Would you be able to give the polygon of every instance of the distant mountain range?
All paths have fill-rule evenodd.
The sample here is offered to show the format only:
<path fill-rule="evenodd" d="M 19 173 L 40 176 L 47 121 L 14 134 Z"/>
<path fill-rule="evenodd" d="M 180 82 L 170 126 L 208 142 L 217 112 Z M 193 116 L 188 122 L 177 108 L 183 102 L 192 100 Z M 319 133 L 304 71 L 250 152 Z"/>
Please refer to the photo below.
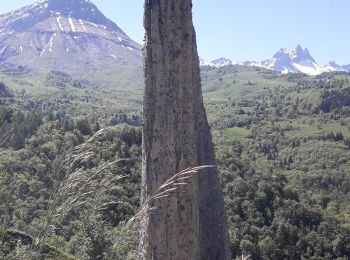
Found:
<path fill-rule="evenodd" d="M 116 24 L 103 15 L 90 0 L 40 0 L 33 4 L 0 16 L 0 67 L 9 67 L 36 73 L 47 73 L 51 70 L 55 70 L 69 74 L 76 80 L 101 84 L 105 84 L 114 88 L 136 87 L 141 88 L 143 84 L 142 75 L 142 60 L 141 45 L 135 42 Z M 272 58 L 261 62 L 247 61 L 238 63 L 228 59 L 222 58 L 209 62 L 201 59 L 199 63 L 203 66 L 221 67 L 236 64 L 262 67 L 286 73 L 305 73 L 311 75 L 316 75 L 323 72 L 338 71 L 350 71 L 350 65 L 341 66 L 333 62 L 323 65 L 319 65 L 307 50 L 299 45 L 292 50 L 280 49 Z"/>
<path fill-rule="evenodd" d="M 8 67 L 20 67 L 34 73 L 45 73 L 51 70 L 61 71 L 67 73 L 76 79 L 118 85 L 124 85 L 119 79 L 130 78 L 131 82 L 135 82 L 135 78 L 142 77 L 141 69 L 142 63 L 141 46 L 128 37 L 125 32 L 113 22 L 104 16 L 90 0 L 40 0 L 33 4 L 0 16 L 0 65 Z"/>
<path fill-rule="evenodd" d="M 237 64 L 238 65 L 252 66 L 265 67 L 263 68 L 279 71 L 283 73 L 302 73 L 310 75 L 317 75 L 326 72 L 339 71 L 350 72 L 350 65 L 344 65 L 342 66 L 337 64 L 333 61 L 325 65 L 318 64 L 315 60 L 310 54 L 309 50 L 298 45 L 293 50 L 289 51 L 285 49 L 281 49 L 275 53 L 275 55 L 270 59 L 265 60 L 261 62 L 250 61 L 240 62 L 234 62 L 228 59 L 222 58 L 214 60 L 210 62 L 201 59 L 199 63 L 203 66 L 220 67 Z"/>

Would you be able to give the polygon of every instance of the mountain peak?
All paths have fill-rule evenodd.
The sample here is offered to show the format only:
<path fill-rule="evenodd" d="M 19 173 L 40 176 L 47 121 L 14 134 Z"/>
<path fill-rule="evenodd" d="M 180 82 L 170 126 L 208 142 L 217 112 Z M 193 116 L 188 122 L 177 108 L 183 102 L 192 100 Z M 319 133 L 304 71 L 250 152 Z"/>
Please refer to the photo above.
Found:
<path fill-rule="evenodd" d="M 15 31 L 22 30 L 26 30 L 43 21 L 52 17 L 61 17 L 70 18 L 78 20 L 83 20 L 92 23 L 102 25 L 115 31 L 117 31 L 121 34 L 126 35 L 116 24 L 103 15 L 95 5 L 90 0 L 39 0 L 33 4 L 11 12 L 0 16 L 0 27 Z"/>
<path fill-rule="evenodd" d="M 266 68 L 280 71 L 284 73 L 288 73 L 293 72 L 291 73 L 301 72 L 306 74 L 313 75 L 319 74 L 323 72 L 323 69 L 317 64 L 315 60 L 310 54 L 308 49 L 303 49 L 299 43 L 295 48 L 290 51 L 285 49 L 281 49 L 274 55 L 272 59 L 269 59 L 262 62 L 262 66 L 266 67 Z"/>
<path fill-rule="evenodd" d="M 297 47 L 293 48 L 298 51 L 303 52 L 303 49 L 301 45 L 299 44 L 295 46 Z"/>
<path fill-rule="evenodd" d="M 289 52 L 286 50 L 288 49 L 282 48 L 276 52 L 273 57 L 276 58 L 287 56 L 289 57 Z"/>
<path fill-rule="evenodd" d="M 349 68 L 346 67 L 348 66 L 341 66 L 334 61 L 331 61 L 327 63 L 324 67 L 329 71 L 347 71 L 348 73 L 349 69 Z"/>
<path fill-rule="evenodd" d="M 48 4 L 48 8 L 52 10 L 63 10 L 68 9 L 71 11 L 73 11 L 73 9 L 78 7 L 78 8 L 85 5 L 94 5 L 88 0 L 41 0 L 37 3 L 46 3 Z"/>
<path fill-rule="evenodd" d="M 57 12 L 64 16 L 81 19 L 87 18 L 91 18 L 95 16 L 104 16 L 93 3 L 88 0 L 42 0 L 37 3 L 45 4 L 46 8 L 51 11 Z"/>
<path fill-rule="evenodd" d="M 262 67 L 268 69 L 279 71 L 283 73 L 302 73 L 310 75 L 317 75 L 326 72 L 338 71 L 345 72 L 350 72 L 350 65 L 345 65 L 341 66 L 336 63 L 332 61 L 325 65 L 318 64 L 312 56 L 307 48 L 303 48 L 299 43 L 295 48 L 289 51 L 285 48 L 281 48 L 275 53 L 271 59 L 264 60 L 261 62 L 253 62 L 247 61 L 238 63 L 222 58 L 209 62 L 202 60 L 200 64 L 202 66 L 221 67 L 230 65 L 237 64 L 245 66 L 251 66 Z"/>
<path fill-rule="evenodd" d="M 304 50 L 300 44 L 298 44 L 295 48 L 291 50 L 290 55 L 290 59 L 295 62 L 299 62 L 304 60 L 308 60 L 314 62 L 316 62 L 314 58 L 310 55 L 309 51 L 306 47 Z"/>
<path fill-rule="evenodd" d="M 74 4 L 78 3 L 80 4 L 89 3 L 91 4 L 92 2 L 88 0 L 40 0 L 37 2 L 46 2 L 50 4 L 56 4 L 61 5 L 63 3 Z"/>
<path fill-rule="evenodd" d="M 334 60 L 329 62 L 325 65 L 333 66 L 334 67 L 339 66 Z"/>
<path fill-rule="evenodd" d="M 220 59 L 212 60 L 214 61 L 210 62 L 218 67 L 225 67 L 223 66 L 233 65 L 233 62 L 231 60 L 224 58 L 218 58 Z"/>
<path fill-rule="evenodd" d="M 70 74 L 73 78 L 95 80 L 97 75 L 112 74 L 107 70 L 101 69 L 105 66 L 116 72 L 118 67 L 134 64 L 139 67 L 142 62 L 141 46 L 132 40 L 112 21 L 102 14 L 90 0 L 41 0 L 32 4 L 2 15 L 0 15 L 0 66 L 27 66 L 32 72 L 47 72 L 49 68 Z M 102 62 L 108 65 L 98 66 Z"/>
<path fill-rule="evenodd" d="M 63 16 L 77 19 L 81 19 L 92 23 L 104 25 L 115 30 L 120 30 L 120 28 L 116 26 L 116 24 L 111 21 L 102 14 L 99 10 L 91 1 L 87 0 L 43 0 L 39 2 L 47 3 L 47 9 L 50 11 L 56 12 Z"/>

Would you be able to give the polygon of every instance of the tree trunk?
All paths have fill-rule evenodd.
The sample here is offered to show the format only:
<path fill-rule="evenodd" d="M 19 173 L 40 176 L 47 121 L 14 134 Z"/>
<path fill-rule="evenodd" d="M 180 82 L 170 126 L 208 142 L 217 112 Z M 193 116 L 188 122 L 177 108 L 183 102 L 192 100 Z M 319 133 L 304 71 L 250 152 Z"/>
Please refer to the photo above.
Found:
<path fill-rule="evenodd" d="M 143 139 L 142 198 L 143 202 L 161 185 L 168 179 L 183 169 L 190 167 L 215 164 L 214 153 L 210 130 L 204 108 L 201 89 L 200 73 L 195 34 L 192 21 L 192 0 L 145 0 L 144 26 L 146 31 L 144 55 L 145 59 L 145 85 L 143 114 L 144 118 Z M 197 260 L 214 259 L 223 260 L 230 259 L 230 252 L 227 241 L 227 232 L 223 201 L 219 180 L 215 169 L 207 169 L 190 180 L 180 191 L 165 199 L 157 200 L 154 205 L 157 209 L 145 216 L 142 221 L 141 242 L 141 259 L 164 260 L 170 259 L 187 260 Z"/>

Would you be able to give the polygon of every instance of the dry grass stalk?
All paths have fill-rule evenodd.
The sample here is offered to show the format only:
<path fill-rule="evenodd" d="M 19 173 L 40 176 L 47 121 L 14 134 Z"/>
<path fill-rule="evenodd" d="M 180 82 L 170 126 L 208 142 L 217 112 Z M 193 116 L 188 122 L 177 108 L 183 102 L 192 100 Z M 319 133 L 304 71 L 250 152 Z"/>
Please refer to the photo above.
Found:
<path fill-rule="evenodd" d="M 99 199 L 102 194 L 113 187 L 115 182 L 127 176 L 116 176 L 106 172 L 109 168 L 122 161 L 126 161 L 131 159 L 119 159 L 107 162 L 101 166 L 91 174 L 87 174 L 82 165 L 95 155 L 93 151 L 89 148 L 89 144 L 95 141 L 99 137 L 105 134 L 108 129 L 101 129 L 85 142 L 81 145 L 76 147 L 72 152 L 68 154 L 62 165 L 58 170 L 55 176 L 59 184 L 52 193 L 47 211 L 44 215 L 45 220 L 41 229 L 35 240 L 35 246 L 40 246 L 49 235 L 57 229 L 56 225 L 62 222 L 69 212 L 82 206 L 89 200 L 95 204 L 92 210 L 103 210 L 106 206 L 119 202 L 109 202 L 102 205 L 98 206 Z M 157 209 L 157 207 L 152 206 L 153 202 L 170 197 L 174 193 L 179 192 L 180 187 L 188 185 L 187 181 L 199 173 L 204 169 L 217 167 L 213 165 L 206 165 L 196 167 L 188 168 L 176 174 L 159 187 L 154 194 L 149 197 L 143 204 L 140 209 L 126 224 L 123 230 L 127 230 L 135 220 L 139 219 L 147 213 Z M 90 188 L 99 188 L 92 198 L 91 194 L 93 193 Z M 122 238 L 117 239 L 116 246 Z"/>
<path fill-rule="evenodd" d="M 3 136 L 0 136 L 0 146 L 4 144 L 11 136 L 11 134 L 13 131 L 13 129 L 10 129 L 10 130 L 3 134 L 0 134 Z M 0 107 L 0 128 L 5 122 L 6 110 L 2 109 L 2 107 Z"/>
<path fill-rule="evenodd" d="M 244 254 L 242 254 L 242 260 L 247 260 L 252 256 L 250 255 L 244 256 Z"/>
<path fill-rule="evenodd" d="M 127 230 L 131 225 L 135 221 L 145 216 L 148 212 L 156 210 L 157 208 L 156 206 L 152 206 L 154 201 L 161 199 L 168 198 L 173 194 L 179 191 L 181 186 L 189 185 L 189 183 L 184 181 L 191 179 L 202 171 L 200 170 L 217 167 L 214 165 L 202 165 L 204 166 L 199 166 L 185 169 L 178 173 L 173 176 L 166 181 L 142 204 L 140 209 L 126 224 L 123 230 Z M 114 246 L 116 246 L 120 243 L 122 238 L 117 238 Z"/>
<path fill-rule="evenodd" d="M 51 233 L 57 229 L 56 225 L 59 225 L 70 212 L 83 206 L 89 201 L 93 206 L 91 210 L 100 210 L 107 205 L 105 204 L 101 206 L 98 205 L 101 195 L 114 186 L 115 182 L 126 177 L 124 176 L 116 176 L 107 171 L 110 168 L 120 162 L 130 160 L 128 159 L 118 159 L 106 162 L 93 172 L 91 173 L 84 171 L 84 167 L 83 164 L 96 154 L 89 148 L 89 144 L 96 141 L 97 138 L 105 134 L 109 129 L 101 129 L 85 142 L 81 145 L 74 148 L 72 152 L 70 152 L 56 174 L 57 179 L 59 184 L 52 193 L 46 214 L 44 216 L 45 220 L 42 229 L 36 239 L 36 245 L 39 245 Z M 92 187 L 95 192 L 92 192 Z"/>
<path fill-rule="evenodd" d="M 7 143 L 7 141 L 11 136 L 12 130 L 11 130 L 6 133 L 5 134 L 2 138 L 1 136 L 0 145 L 1 147 L 6 141 Z"/>

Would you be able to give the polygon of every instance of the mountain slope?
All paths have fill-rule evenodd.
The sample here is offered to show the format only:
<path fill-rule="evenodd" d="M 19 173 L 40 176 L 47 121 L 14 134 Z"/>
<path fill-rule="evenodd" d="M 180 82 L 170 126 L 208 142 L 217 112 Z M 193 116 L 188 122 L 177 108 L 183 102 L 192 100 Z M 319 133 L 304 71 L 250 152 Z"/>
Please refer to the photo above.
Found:
<path fill-rule="evenodd" d="M 31 71 L 37 73 L 44 73 L 52 69 L 65 72 L 80 80 L 88 80 L 96 83 L 115 84 L 116 79 L 134 78 L 133 71 L 139 70 L 142 64 L 141 46 L 132 40 L 113 22 L 104 16 L 93 3 L 87 0 L 41 0 L 34 4 L 0 16 L 0 65 L 9 67 L 18 66 L 25 66 Z"/>

